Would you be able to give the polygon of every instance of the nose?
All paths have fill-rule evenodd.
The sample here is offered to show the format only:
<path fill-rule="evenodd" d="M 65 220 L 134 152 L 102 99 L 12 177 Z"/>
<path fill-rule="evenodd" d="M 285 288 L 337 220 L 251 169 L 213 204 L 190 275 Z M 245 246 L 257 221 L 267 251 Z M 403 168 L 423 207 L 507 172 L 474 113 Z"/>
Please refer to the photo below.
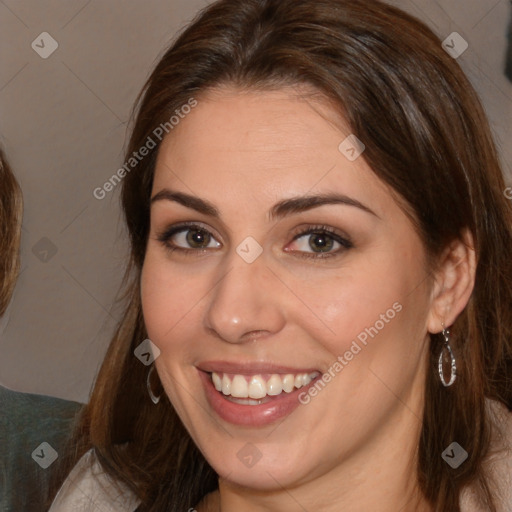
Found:
<path fill-rule="evenodd" d="M 204 320 L 206 329 L 224 341 L 231 343 L 239 343 L 277 333 L 285 326 L 285 304 L 280 298 L 282 294 L 282 284 L 267 266 L 262 256 L 252 263 L 245 262 L 238 254 L 234 253 L 229 263 L 227 271 L 219 281 L 209 296 L 210 302 L 206 309 Z"/>

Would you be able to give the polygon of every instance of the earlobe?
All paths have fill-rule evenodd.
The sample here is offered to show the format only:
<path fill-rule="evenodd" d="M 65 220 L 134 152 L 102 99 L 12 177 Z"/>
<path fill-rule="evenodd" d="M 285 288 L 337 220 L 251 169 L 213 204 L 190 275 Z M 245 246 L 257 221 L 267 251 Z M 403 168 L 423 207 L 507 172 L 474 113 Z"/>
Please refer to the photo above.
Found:
<path fill-rule="evenodd" d="M 468 303 L 474 287 L 477 263 L 473 236 L 469 230 L 465 229 L 462 238 L 453 241 L 446 249 L 440 259 L 432 290 L 431 305 L 427 322 L 427 328 L 430 333 L 437 333 L 442 331 L 442 324 L 448 326 L 452 325 Z"/>

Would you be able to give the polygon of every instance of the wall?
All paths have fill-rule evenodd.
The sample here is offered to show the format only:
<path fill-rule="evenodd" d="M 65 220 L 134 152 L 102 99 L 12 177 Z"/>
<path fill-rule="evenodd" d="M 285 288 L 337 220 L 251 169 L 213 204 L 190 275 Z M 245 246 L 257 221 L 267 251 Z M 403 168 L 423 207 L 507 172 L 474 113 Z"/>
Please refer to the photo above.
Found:
<path fill-rule="evenodd" d="M 127 123 L 133 102 L 158 56 L 176 32 L 205 2 L 197 0 L 51 0 L 43 3 L 35 0 L 3 0 L 0 5 L 0 139 L 22 186 L 25 203 L 22 242 L 22 270 L 11 307 L 8 325 L 0 337 L 0 382 L 10 388 L 85 401 L 120 313 L 114 305 L 115 296 L 121 281 L 127 246 L 118 203 L 118 189 L 109 193 L 101 200 L 92 195 L 122 164 L 122 155 L 127 136 Z M 492 122 L 510 184 L 512 172 L 512 84 L 504 78 L 506 38 L 511 6 L 508 0 L 442 0 L 394 0 L 397 4 L 428 22 L 443 39 L 457 31 L 469 45 L 459 60 L 480 92 Z M 58 48 L 46 58 L 41 58 L 50 52 L 56 43 Z"/>

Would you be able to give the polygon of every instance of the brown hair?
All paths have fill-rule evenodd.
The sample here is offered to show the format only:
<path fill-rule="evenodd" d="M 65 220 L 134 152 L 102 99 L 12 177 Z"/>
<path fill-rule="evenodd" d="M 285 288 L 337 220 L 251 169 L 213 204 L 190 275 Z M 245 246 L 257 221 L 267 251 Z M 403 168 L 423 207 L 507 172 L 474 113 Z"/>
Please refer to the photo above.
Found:
<path fill-rule="evenodd" d="M 19 255 L 19 248 L 21 233 L 22 215 L 23 207 L 21 190 L 13 174 L 1 148 L 0 150 L 0 224 L 2 231 L 0 239 L 0 316 L 4 314 L 13 292 L 15 284 L 19 271 L 20 264 Z"/>
<path fill-rule="evenodd" d="M 470 483 L 476 486 L 491 512 L 496 510 L 490 477 L 484 472 L 484 458 L 489 451 L 492 425 L 484 404 L 486 396 L 512 408 L 512 389 L 509 378 L 512 370 L 512 210 L 503 193 L 505 186 L 487 120 L 477 96 L 458 64 L 443 50 L 439 39 L 421 22 L 395 8 L 376 0 L 220 0 L 205 8 L 162 57 L 138 98 L 138 109 L 127 155 L 138 150 L 157 127 L 190 99 L 221 85 L 260 89 L 307 84 L 329 99 L 366 147 L 364 157 L 380 180 L 388 184 L 412 213 L 411 219 L 421 236 L 431 265 L 452 240 L 462 240 L 465 228 L 473 235 L 478 264 L 474 291 L 467 306 L 451 329 L 453 346 L 460 360 L 456 385 L 443 388 L 434 370 L 442 341 L 440 335 L 431 335 L 431 367 L 425 383 L 426 402 L 418 451 L 418 479 L 424 495 L 436 511 L 458 511 L 461 488 Z M 126 290 L 127 310 L 111 343 L 73 440 L 72 455 L 63 469 L 64 474 L 82 453 L 93 446 L 103 466 L 114 478 L 127 484 L 142 501 L 141 511 L 182 511 L 193 505 L 217 486 L 216 475 L 189 437 L 167 397 L 154 407 L 145 390 L 146 369 L 132 353 L 146 336 L 141 309 L 139 282 L 149 230 L 151 189 L 158 146 L 123 179 L 122 203 L 131 241 L 130 283 Z M 448 466 L 440 455 L 454 439 L 470 454 L 468 460 L 455 470 Z"/>

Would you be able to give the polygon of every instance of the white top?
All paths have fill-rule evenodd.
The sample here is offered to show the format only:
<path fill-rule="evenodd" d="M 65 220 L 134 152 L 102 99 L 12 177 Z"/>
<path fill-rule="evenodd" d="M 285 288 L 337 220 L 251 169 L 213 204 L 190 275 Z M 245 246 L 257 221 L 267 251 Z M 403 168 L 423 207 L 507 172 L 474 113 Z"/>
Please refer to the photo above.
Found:
<path fill-rule="evenodd" d="M 133 512 L 139 506 L 140 502 L 124 484 L 116 483 L 105 473 L 92 448 L 80 459 L 68 476 L 53 502 L 49 512 Z"/>
<path fill-rule="evenodd" d="M 98 461 L 93 448 L 80 459 L 67 478 L 48 512 L 135 512 L 140 502 L 124 484 L 116 483 L 105 473 Z M 498 491 L 502 500 L 498 505 L 498 512 L 512 512 L 512 415 L 505 407 L 496 402 L 487 401 L 491 412 L 494 416 L 496 423 L 504 434 L 504 441 L 508 447 L 508 451 L 497 455 L 490 455 L 486 460 L 498 487 Z M 460 501 L 461 512 L 487 512 L 486 508 L 479 502 L 471 489 L 466 489 L 462 494 Z M 495 440 L 492 446 L 496 446 L 499 441 Z"/>

